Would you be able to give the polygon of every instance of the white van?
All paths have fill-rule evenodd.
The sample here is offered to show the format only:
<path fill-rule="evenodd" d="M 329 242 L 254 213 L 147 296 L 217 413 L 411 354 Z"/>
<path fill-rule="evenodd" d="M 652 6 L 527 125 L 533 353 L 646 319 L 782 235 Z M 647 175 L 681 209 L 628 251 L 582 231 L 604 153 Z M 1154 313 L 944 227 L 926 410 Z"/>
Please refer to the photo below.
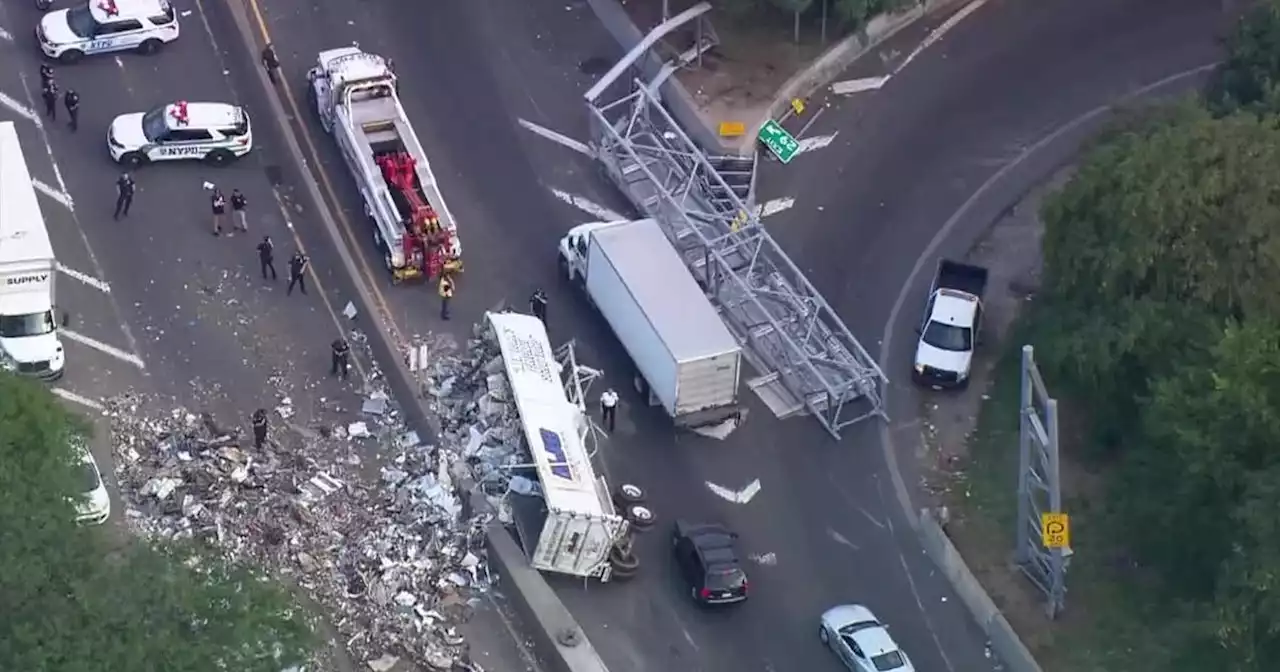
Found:
<path fill-rule="evenodd" d="M 65 355 L 57 331 L 59 325 L 55 315 L 55 286 L 57 262 L 13 122 L 0 122 L 0 364 L 4 369 L 43 379 L 57 379 L 64 373 Z"/>

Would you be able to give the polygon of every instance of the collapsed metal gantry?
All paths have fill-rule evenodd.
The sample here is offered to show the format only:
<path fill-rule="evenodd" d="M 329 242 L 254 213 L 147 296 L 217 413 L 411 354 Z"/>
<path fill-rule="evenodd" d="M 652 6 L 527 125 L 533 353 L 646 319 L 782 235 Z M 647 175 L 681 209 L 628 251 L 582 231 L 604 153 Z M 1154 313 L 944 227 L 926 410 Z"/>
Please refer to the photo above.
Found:
<path fill-rule="evenodd" d="M 758 211 L 737 179 L 732 187 L 712 162 L 731 164 L 736 158 L 708 158 L 665 109 L 657 93 L 663 73 L 647 83 L 635 78 L 633 92 L 611 103 L 596 102 L 661 37 L 710 10 L 705 2 L 659 25 L 596 84 L 586 95 L 592 139 L 592 153 L 641 213 L 658 221 L 746 351 L 749 361 L 762 375 L 752 385 L 779 383 L 793 414 L 806 410 L 837 440 L 843 428 L 871 417 L 885 418 L 883 388 L 888 381 L 874 360 L 795 264 L 760 224 Z"/>

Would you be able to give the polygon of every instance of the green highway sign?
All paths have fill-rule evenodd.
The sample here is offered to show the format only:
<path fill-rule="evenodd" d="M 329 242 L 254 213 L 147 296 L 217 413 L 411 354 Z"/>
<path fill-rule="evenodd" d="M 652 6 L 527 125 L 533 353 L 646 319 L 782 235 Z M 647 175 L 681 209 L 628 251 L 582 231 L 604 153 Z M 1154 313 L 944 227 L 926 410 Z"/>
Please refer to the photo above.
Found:
<path fill-rule="evenodd" d="M 783 164 L 789 163 L 799 151 L 800 146 L 797 140 L 775 120 L 770 119 L 759 129 L 758 138 Z"/>

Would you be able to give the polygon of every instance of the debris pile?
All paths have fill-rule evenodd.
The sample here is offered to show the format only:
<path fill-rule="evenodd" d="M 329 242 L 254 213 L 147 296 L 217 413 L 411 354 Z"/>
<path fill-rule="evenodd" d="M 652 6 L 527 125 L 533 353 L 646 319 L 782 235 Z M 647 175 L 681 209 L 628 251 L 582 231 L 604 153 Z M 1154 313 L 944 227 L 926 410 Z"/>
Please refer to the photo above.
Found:
<path fill-rule="evenodd" d="M 251 562 L 298 585 L 324 607 L 350 655 L 373 669 L 392 669 L 401 658 L 423 669 L 469 669 L 468 646 L 455 627 L 468 619 L 478 595 L 491 587 L 484 536 L 489 514 L 475 513 L 459 495 L 461 482 L 471 480 L 466 464 L 455 451 L 429 445 L 405 427 L 395 404 L 384 392 L 368 393 L 357 418 L 349 411 L 341 422 L 314 430 L 292 424 L 293 404 L 287 397 L 275 408 L 271 441 L 259 451 L 244 431 L 219 426 L 210 416 L 173 408 L 159 412 L 160 402 L 137 395 L 108 400 L 105 413 L 111 418 L 117 476 L 131 529 L 150 539 L 198 539 L 236 560 Z"/>

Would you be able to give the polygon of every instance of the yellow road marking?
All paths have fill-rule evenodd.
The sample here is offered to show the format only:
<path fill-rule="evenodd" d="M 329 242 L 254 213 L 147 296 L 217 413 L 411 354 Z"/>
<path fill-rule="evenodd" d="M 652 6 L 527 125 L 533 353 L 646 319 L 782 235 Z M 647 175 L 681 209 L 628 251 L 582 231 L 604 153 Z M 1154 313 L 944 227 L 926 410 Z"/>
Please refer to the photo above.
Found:
<path fill-rule="evenodd" d="M 351 224 L 341 206 L 341 202 L 324 168 L 320 163 L 320 155 L 310 132 L 305 125 L 304 117 L 286 81 L 282 80 L 280 89 L 291 114 L 296 120 L 300 135 L 314 161 L 314 169 L 310 171 L 319 181 L 333 207 L 332 212 L 348 241 L 354 246 L 358 240 L 355 236 Z M 352 255 L 360 266 L 364 281 L 375 301 L 385 323 L 392 332 L 396 345 L 401 340 L 393 316 L 366 260 L 359 250 L 354 250 Z M 247 0 L 252 12 L 264 45 L 273 41 L 258 0 Z M 301 241 L 296 231 L 290 228 L 299 249 L 303 249 Z M 321 202 L 318 207 L 326 207 Z M 315 277 L 315 272 L 312 268 L 312 276 Z"/>

